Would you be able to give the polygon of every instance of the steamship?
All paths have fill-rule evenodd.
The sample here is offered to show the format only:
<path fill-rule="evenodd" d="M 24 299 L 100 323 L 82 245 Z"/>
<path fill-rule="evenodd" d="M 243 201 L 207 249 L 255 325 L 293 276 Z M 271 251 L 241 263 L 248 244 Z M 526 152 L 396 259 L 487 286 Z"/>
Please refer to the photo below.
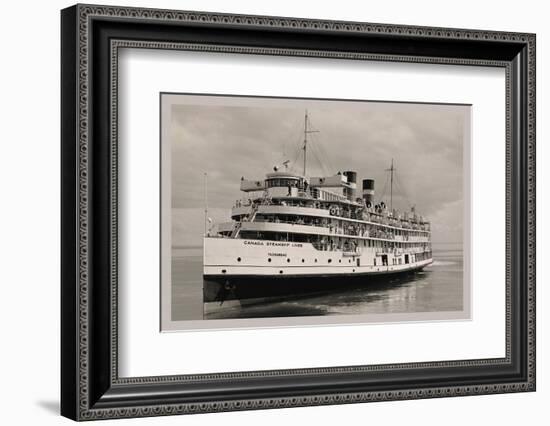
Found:
<path fill-rule="evenodd" d="M 308 134 L 313 132 L 308 126 L 308 116 L 306 111 L 304 127 L 303 152 L 303 172 L 297 173 L 288 170 L 288 160 L 268 174 L 261 180 L 249 180 L 241 177 L 240 188 L 245 196 L 236 202 L 231 211 L 231 221 L 216 224 L 207 229 L 204 236 L 203 285 L 204 303 L 294 295 L 305 292 L 319 292 L 351 285 L 366 285 L 389 275 L 403 274 L 421 270 L 432 263 L 430 223 L 412 207 L 410 211 L 399 211 L 393 208 L 393 184 L 395 167 L 392 160 L 390 168 L 391 184 L 389 205 L 384 201 L 375 202 L 375 183 L 373 179 L 362 179 L 362 195 L 357 194 L 357 172 L 345 171 L 328 176 L 308 177 L 306 173 Z"/>

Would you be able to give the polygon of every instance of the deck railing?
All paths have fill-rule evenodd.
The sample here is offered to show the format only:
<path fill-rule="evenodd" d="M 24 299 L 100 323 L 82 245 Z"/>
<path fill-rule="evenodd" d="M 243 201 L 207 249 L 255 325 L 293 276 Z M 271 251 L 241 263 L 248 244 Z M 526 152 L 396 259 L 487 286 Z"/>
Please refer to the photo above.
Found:
<path fill-rule="evenodd" d="M 370 210 L 355 212 L 348 209 L 339 208 L 337 214 L 331 214 L 331 217 L 366 221 L 377 224 L 414 231 L 429 232 L 430 228 L 429 223 L 416 221 L 413 219 L 406 219 L 380 214 Z M 303 195 L 295 201 L 285 200 L 281 202 L 275 202 L 264 194 L 264 196 L 255 202 L 251 200 L 238 200 L 233 208 L 251 207 L 253 208 L 259 205 L 268 205 L 294 207 L 304 207 L 331 211 L 331 204 L 316 202 L 315 205 L 308 206 L 306 202 L 297 200 L 307 198 L 314 200 L 328 201 L 325 199 L 316 197 L 311 194 L 319 191 L 326 195 L 337 197 L 333 201 L 347 201 L 346 197 L 323 190 L 312 188 L 305 191 L 301 190 L 298 195 Z"/>
<path fill-rule="evenodd" d="M 392 240 L 398 242 L 410 242 L 427 243 L 430 241 L 428 237 L 417 236 L 399 235 L 386 231 L 375 229 L 368 229 L 368 225 L 350 226 L 336 226 L 326 222 L 326 219 L 310 220 L 285 220 L 277 218 L 273 219 L 264 219 L 266 218 L 256 216 L 254 221 L 261 223 L 268 223 L 296 225 L 318 227 L 329 229 L 330 234 L 336 236 L 346 236 Z"/>

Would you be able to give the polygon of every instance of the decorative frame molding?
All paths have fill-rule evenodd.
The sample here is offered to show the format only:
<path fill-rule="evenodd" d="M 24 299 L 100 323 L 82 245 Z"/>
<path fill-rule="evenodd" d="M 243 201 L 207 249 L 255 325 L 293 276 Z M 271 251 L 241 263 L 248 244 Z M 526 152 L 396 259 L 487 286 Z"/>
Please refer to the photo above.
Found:
<path fill-rule="evenodd" d="M 255 16 L 81 5 L 62 10 L 62 415 L 80 420 L 315 405 L 527 391 L 535 391 L 535 36 L 531 34 Z M 118 377 L 117 276 L 117 204 L 118 196 L 117 173 L 118 49 L 123 47 L 209 51 L 249 54 L 308 56 L 343 59 L 429 63 L 502 67 L 506 69 L 506 258 L 506 358 L 494 359 L 270 371 L 122 379 Z M 219 29 L 232 37 L 226 44 L 215 43 L 207 32 L 209 28 Z M 330 42 L 325 48 L 301 37 L 312 32 Z M 422 375 L 428 385 L 410 387 L 411 375 Z M 240 391 L 230 392 L 223 386 L 236 379 L 243 383 Z M 253 45 L 249 33 L 265 36 L 264 45 Z M 271 396 L 256 398 L 253 394 L 260 389 Z M 296 376 L 308 382 L 309 386 L 297 386 Z M 416 55 L 405 54 L 405 48 L 415 46 Z M 469 384 L 457 385 L 458 379 Z"/>

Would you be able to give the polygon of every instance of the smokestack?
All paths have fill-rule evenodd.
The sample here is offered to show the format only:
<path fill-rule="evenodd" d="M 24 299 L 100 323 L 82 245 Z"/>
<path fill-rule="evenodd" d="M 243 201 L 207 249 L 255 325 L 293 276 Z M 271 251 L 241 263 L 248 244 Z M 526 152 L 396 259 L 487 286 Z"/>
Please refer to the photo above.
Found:
<path fill-rule="evenodd" d="M 363 191 L 363 197 L 367 206 L 372 206 L 374 203 L 374 185 L 375 181 L 372 179 L 363 179 L 362 183 Z"/>
<path fill-rule="evenodd" d="M 355 201 L 357 184 L 356 185 L 357 179 L 357 172 L 353 171 L 344 171 L 343 174 L 347 179 L 348 185 L 349 183 L 349 188 L 344 187 L 344 193 L 347 197 L 350 200 Z"/>

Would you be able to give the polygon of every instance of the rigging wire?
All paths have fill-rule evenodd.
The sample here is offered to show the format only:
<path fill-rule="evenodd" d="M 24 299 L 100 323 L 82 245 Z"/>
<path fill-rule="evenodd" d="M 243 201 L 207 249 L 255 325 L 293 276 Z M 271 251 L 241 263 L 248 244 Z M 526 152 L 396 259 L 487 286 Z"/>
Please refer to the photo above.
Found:
<path fill-rule="evenodd" d="M 323 144 L 318 141 L 315 133 L 311 133 L 310 135 L 308 147 L 309 147 L 309 151 L 318 163 L 322 172 L 326 175 L 328 175 L 335 170 L 330 160 L 330 157 L 325 149 Z M 395 192 L 397 196 L 403 199 L 410 208 L 413 206 L 404 189 L 405 188 L 396 170 L 394 170 L 393 181 L 396 190 Z M 302 158 L 304 145 L 303 144 L 302 135 L 300 131 L 294 155 L 294 159 L 291 164 L 290 169 L 296 173 L 300 173 L 296 168 L 297 162 Z M 378 198 L 381 203 L 387 196 L 388 185 L 390 178 L 389 174 L 387 174 L 381 194 Z M 310 129 L 315 129 L 315 127 L 309 118 Z M 327 164 L 330 170 L 326 168 Z M 284 148 L 285 150 L 286 144 L 285 142 Z"/>
<path fill-rule="evenodd" d="M 386 179 L 383 188 L 382 192 L 379 198 L 379 202 L 381 202 L 383 201 L 385 196 L 386 196 L 387 187 L 389 180 L 389 174 L 386 174 Z"/>
<path fill-rule="evenodd" d="M 315 143 L 316 147 L 319 151 L 319 155 L 323 158 L 323 162 L 324 162 L 323 166 L 326 164 L 329 169 L 328 173 L 324 168 L 324 173 L 328 174 L 333 173 L 335 169 L 331 163 L 330 158 L 330 157 L 327 153 L 323 144 L 318 142 L 316 139 L 317 139 L 316 134 L 312 134 L 312 138 Z M 316 130 L 316 127 L 312 122 L 310 118 L 310 123 L 312 128 Z"/>
<path fill-rule="evenodd" d="M 296 148 L 294 158 L 294 160 L 292 161 L 290 169 L 294 172 L 297 173 L 296 166 L 300 156 L 300 151 L 302 150 L 301 143 L 301 134 L 298 139 L 298 143 L 296 144 Z"/>
<path fill-rule="evenodd" d="M 317 149 L 319 157 L 322 161 L 322 164 L 323 170 L 326 175 L 331 175 L 329 174 L 335 173 L 335 170 L 331 163 L 330 158 L 327 154 L 326 152 L 323 144 L 319 142 L 318 143 L 315 136 L 314 140 L 314 144 L 316 149 Z"/>
<path fill-rule="evenodd" d="M 321 155 L 319 151 L 319 147 L 317 143 L 312 143 L 309 145 L 312 153 L 314 157 L 317 161 L 319 164 L 321 171 L 324 175 L 328 175 L 325 165 L 321 158 Z"/>
<path fill-rule="evenodd" d="M 333 174 L 334 172 L 335 174 L 336 169 L 333 164 L 330 156 L 323 145 L 321 143 L 321 149 L 329 167 Z"/>
<path fill-rule="evenodd" d="M 282 155 L 280 160 L 279 163 L 284 163 L 284 161 L 290 160 L 290 152 L 288 156 L 287 153 L 287 149 L 293 150 L 292 149 L 295 145 L 294 143 L 290 144 L 289 142 L 295 140 L 296 137 L 299 140 L 301 133 L 296 131 L 297 125 L 296 126 L 292 125 L 294 132 L 289 132 L 288 137 L 285 137 L 284 140 L 282 150 Z"/>
<path fill-rule="evenodd" d="M 327 176 L 334 172 L 335 170 L 328 154 L 323 144 L 318 139 L 316 133 L 319 132 L 309 116 L 308 119 L 308 127 L 313 131 L 309 133 L 308 142 L 308 150 L 318 162 L 322 173 Z M 298 161 L 302 160 L 304 155 L 303 150 L 304 146 L 303 141 L 303 130 L 301 130 L 299 135 L 294 154 L 293 160 L 290 164 L 289 169 L 295 173 L 301 173 L 298 167 Z"/>
<path fill-rule="evenodd" d="M 332 174 L 330 169 L 328 168 L 326 158 L 325 160 L 324 156 L 319 148 L 319 145 L 316 145 L 315 147 L 319 160 L 322 169 L 325 176 L 331 175 Z"/>
<path fill-rule="evenodd" d="M 408 205 L 409 209 L 413 206 L 413 205 L 410 200 L 407 196 L 407 192 L 404 190 L 404 186 L 402 183 L 401 179 L 399 179 L 397 174 L 395 171 L 394 175 L 394 179 L 396 186 L 398 189 L 402 198 L 403 198 Z"/>
<path fill-rule="evenodd" d="M 324 163 L 322 160 L 321 155 L 319 151 L 319 144 L 315 141 L 314 135 L 317 131 L 313 125 L 312 127 L 311 121 L 308 116 L 309 128 L 314 131 L 309 132 L 308 145 L 308 152 L 310 152 L 317 161 L 319 163 L 322 173 L 327 173 Z M 303 154 L 304 148 L 302 131 L 301 131 L 296 148 L 294 159 L 292 162 L 291 170 L 296 173 L 300 173 L 301 172 L 297 169 L 298 161 L 303 158 L 304 152 Z"/>

